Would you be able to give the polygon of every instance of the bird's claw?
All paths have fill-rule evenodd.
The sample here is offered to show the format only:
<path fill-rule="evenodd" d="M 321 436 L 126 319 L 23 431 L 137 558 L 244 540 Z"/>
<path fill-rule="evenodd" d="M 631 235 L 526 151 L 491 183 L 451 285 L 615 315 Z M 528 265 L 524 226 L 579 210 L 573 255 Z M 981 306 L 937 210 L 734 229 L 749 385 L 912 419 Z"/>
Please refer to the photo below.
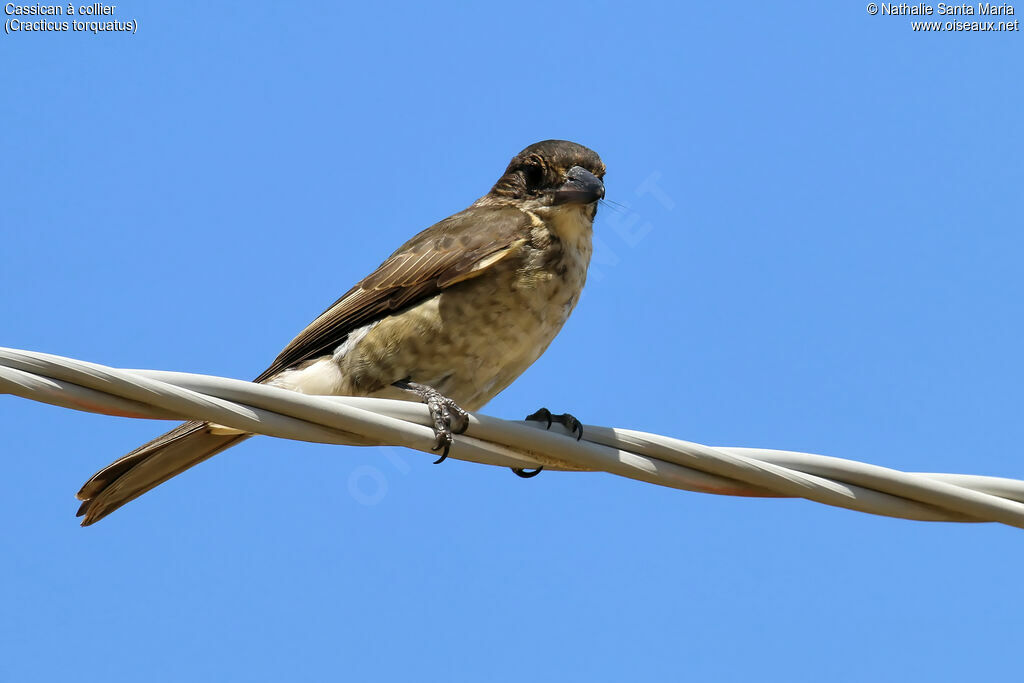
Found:
<path fill-rule="evenodd" d="M 543 466 L 541 466 L 531 471 L 524 468 L 510 468 L 518 477 L 526 479 L 531 478 L 537 475 L 544 469 Z"/>
<path fill-rule="evenodd" d="M 440 450 L 443 446 L 443 451 L 440 457 L 432 463 L 434 464 L 441 464 L 448 456 L 453 439 L 451 432 L 436 432 L 435 445 L 431 449 L 435 451 Z"/>
<path fill-rule="evenodd" d="M 453 442 L 453 433 L 461 434 L 465 432 L 469 425 L 469 414 L 452 400 L 431 387 L 406 380 L 393 383 L 398 387 L 416 393 L 422 402 L 427 405 L 433 422 L 433 428 L 435 436 L 435 442 L 432 450 L 436 451 L 441 450 L 442 454 L 433 464 L 439 464 L 447 458 Z"/>
<path fill-rule="evenodd" d="M 553 421 L 552 413 L 546 408 L 542 407 L 534 413 L 526 417 L 525 420 L 530 421 L 546 422 L 546 429 L 549 429 Z"/>
<path fill-rule="evenodd" d="M 469 421 L 468 413 L 459 406 L 453 400 L 435 392 L 426 402 L 434 422 L 435 444 L 432 450 L 443 450 L 441 455 L 433 464 L 439 464 L 447 458 L 453 442 L 453 433 L 461 434 L 465 432 L 468 427 Z"/>
<path fill-rule="evenodd" d="M 583 427 L 579 420 L 572 415 L 567 413 L 558 415 L 553 414 L 546 408 L 542 408 L 525 418 L 528 421 L 534 421 L 546 423 L 546 429 L 550 429 L 551 425 L 556 422 L 563 425 L 569 429 L 570 433 L 576 436 L 578 442 L 582 437 L 583 431 Z M 524 468 L 510 468 L 516 475 L 522 478 L 532 478 L 541 472 L 544 468 L 541 466 L 531 471 Z"/>
<path fill-rule="evenodd" d="M 577 441 L 581 440 L 583 433 L 583 427 L 581 422 L 572 415 L 567 413 L 558 415 L 552 414 L 547 408 L 542 408 L 524 419 L 531 421 L 546 422 L 546 428 L 549 429 L 553 423 L 558 423 L 563 425 L 569 430 L 571 434 L 576 436 Z"/>

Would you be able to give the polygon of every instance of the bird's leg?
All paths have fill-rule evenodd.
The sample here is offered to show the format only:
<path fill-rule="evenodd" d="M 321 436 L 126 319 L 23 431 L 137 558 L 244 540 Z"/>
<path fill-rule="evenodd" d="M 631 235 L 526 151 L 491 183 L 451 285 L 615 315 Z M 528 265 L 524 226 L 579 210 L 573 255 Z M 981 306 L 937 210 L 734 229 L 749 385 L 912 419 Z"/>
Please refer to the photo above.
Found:
<path fill-rule="evenodd" d="M 581 439 L 583 432 L 583 428 L 579 420 L 570 414 L 553 415 L 547 408 L 541 408 L 536 412 L 524 418 L 529 421 L 536 421 L 546 423 L 546 428 L 550 429 L 551 425 L 556 422 L 565 426 L 569 429 L 571 433 L 576 435 L 577 441 Z M 535 476 L 543 470 L 543 465 L 531 471 L 529 471 L 524 468 L 509 468 L 518 476 L 522 478 L 530 478 Z"/>
<path fill-rule="evenodd" d="M 452 433 L 462 433 L 469 427 L 468 413 L 459 406 L 451 399 L 443 395 L 432 387 L 411 381 L 407 378 L 393 383 L 395 387 L 415 393 L 428 408 L 432 419 L 434 423 L 435 443 L 433 450 L 443 449 L 442 456 L 433 464 L 439 464 L 446 459 L 453 441 Z"/>

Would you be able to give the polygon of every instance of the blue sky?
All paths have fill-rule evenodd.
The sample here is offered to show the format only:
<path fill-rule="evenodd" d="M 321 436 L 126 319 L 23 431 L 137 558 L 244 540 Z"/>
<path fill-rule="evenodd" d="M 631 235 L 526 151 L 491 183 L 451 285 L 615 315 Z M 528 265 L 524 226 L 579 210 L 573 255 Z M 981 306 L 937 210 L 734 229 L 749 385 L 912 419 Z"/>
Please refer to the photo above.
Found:
<path fill-rule="evenodd" d="M 577 310 L 549 351 L 484 412 L 517 419 L 544 404 L 596 424 L 642 429 L 711 444 L 806 450 L 907 469 L 1024 477 L 1021 385 L 1022 220 L 1021 34 L 913 33 L 907 17 L 869 16 L 862 3 L 589 3 L 397 6 L 249 2 L 196 6 L 168 3 L 118 4 L 113 18 L 138 20 L 137 34 L 25 33 L 0 37 L 4 68 L 0 123 L 0 344 L 112 364 L 252 377 L 312 318 L 414 232 L 464 207 L 487 190 L 516 151 L 537 140 L 566 137 L 597 149 L 608 166 L 607 195 L 630 211 L 599 211 L 592 276 Z M 76 526 L 74 493 L 90 473 L 166 428 L 165 424 L 89 415 L 2 396 L 5 475 L 0 680 L 409 680 L 943 680 L 990 679 L 1019 671 L 1024 535 L 1002 526 L 917 523 L 873 517 L 803 501 L 733 499 L 667 490 L 607 475 L 548 473 L 524 482 L 505 470 L 451 461 L 435 468 L 424 453 L 255 439 L 177 478 L 86 530 Z"/>

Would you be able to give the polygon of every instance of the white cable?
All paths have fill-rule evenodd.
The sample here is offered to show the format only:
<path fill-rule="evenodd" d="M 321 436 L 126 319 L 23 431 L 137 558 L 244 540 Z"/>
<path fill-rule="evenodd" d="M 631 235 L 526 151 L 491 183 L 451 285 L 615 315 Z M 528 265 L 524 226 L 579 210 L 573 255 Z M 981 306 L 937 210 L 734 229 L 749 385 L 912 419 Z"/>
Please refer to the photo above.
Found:
<path fill-rule="evenodd" d="M 1024 529 L 1024 481 L 973 475 L 909 473 L 860 462 L 826 456 L 765 449 L 711 447 L 644 432 L 584 425 L 583 439 L 578 442 L 559 427 L 548 431 L 539 423 L 507 421 L 473 414 L 466 434 L 456 436 L 449 457 L 502 467 L 544 467 L 552 470 L 603 471 L 655 484 L 692 491 L 741 496 L 796 497 L 875 514 L 926 521 L 999 522 Z M 199 419 L 270 436 L 334 444 L 403 446 L 433 454 L 434 439 L 427 407 L 417 403 L 371 398 L 308 396 L 278 388 L 214 376 L 147 370 L 122 370 L 53 355 L 0 347 L 0 392 L 83 411 L 122 416 L 164 419 Z"/>

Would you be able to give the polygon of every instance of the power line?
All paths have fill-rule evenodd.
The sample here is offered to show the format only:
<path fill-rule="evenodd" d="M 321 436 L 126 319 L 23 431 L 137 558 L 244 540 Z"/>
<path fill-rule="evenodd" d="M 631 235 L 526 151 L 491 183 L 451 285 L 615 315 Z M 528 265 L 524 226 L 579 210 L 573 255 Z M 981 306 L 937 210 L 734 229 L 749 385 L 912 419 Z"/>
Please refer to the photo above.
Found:
<path fill-rule="evenodd" d="M 547 470 L 602 471 L 668 487 L 724 495 L 768 497 L 800 497 L 830 505 L 886 516 L 928 521 L 993 522 L 1024 528 L 1024 481 L 975 475 L 905 472 L 857 461 L 804 453 L 766 449 L 712 447 L 640 431 L 585 425 L 582 441 L 532 422 L 507 421 L 483 415 L 472 415 L 467 433 L 456 436 L 449 457 L 496 466 L 526 468 L 543 465 Z M 124 370 L 49 354 L 0 347 L 0 392 L 77 410 L 128 417 L 209 421 L 255 433 L 291 439 L 335 444 L 403 446 L 430 453 L 435 439 L 426 407 L 418 403 L 372 398 L 309 396 L 265 385 L 214 376 L 150 370 Z"/>

